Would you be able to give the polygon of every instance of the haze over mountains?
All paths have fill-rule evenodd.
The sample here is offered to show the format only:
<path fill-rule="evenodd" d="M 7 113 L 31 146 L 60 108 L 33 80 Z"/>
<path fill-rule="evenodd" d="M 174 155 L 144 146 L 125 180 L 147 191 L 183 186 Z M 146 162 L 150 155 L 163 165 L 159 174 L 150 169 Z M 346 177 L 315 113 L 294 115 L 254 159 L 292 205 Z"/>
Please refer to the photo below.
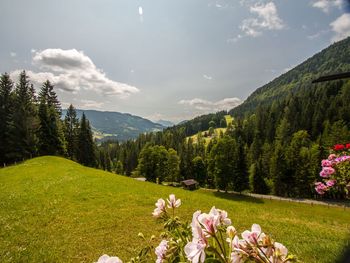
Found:
<path fill-rule="evenodd" d="M 130 139 L 136 138 L 139 134 L 143 133 L 159 131 L 163 130 L 165 126 L 161 124 L 153 122 L 147 119 L 127 113 L 113 112 L 107 111 L 87 110 L 77 109 L 77 117 L 80 118 L 84 112 L 92 127 L 94 133 L 94 137 L 99 140 L 106 140 L 110 139 L 114 140 L 123 141 Z M 63 110 L 62 115 L 63 119 L 66 113 L 66 110 Z"/>

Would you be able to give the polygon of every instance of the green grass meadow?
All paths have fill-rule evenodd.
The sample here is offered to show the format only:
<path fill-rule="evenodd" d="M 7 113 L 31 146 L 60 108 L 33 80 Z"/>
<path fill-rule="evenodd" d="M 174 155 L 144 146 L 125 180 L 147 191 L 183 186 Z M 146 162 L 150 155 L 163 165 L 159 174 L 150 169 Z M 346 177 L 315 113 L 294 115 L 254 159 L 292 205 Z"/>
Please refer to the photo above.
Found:
<path fill-rule="evenodd" d="M 147 237 L 160 233 L 162 226 L 151 215 L 157 198 L 165 198 L 173 192 L 183 203 L 178 212 L 183 219 L 190 221 L 195 210 L 209 211 L 212 206 L 227 210 L 234 226 L 240 231 L 247 229 L 254 223 L 260 224 L 264 232 L 272 234 L 275 239 L 283 244 L 303 262 L 334 262 L 343 252 L 348 242 L 350 230 L 350 210 L 341 208 L 257 199 L 201 190 L 193 192 L 180 189 L 143 182 L 99 170 L 84 167 L 66 159 L 55 157 L 39 157 L 16 166 L 0 169 L 0 262 L 94 262 L 103 254 L 116 255 L 126 261 L 137 252 L 142 245 L 142 240 L 137 236 L 140 231 Z"/>

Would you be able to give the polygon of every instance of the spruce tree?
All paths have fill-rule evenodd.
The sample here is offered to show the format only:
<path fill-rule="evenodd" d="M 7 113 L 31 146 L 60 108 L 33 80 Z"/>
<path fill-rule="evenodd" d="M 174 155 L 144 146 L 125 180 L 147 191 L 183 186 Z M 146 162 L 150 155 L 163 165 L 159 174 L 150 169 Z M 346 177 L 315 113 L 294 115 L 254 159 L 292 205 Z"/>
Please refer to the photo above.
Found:
<path fill-rule="evenodd" d="M 61 113 L 60 106 L 56 94 L 53 89 L 53 85 L 47 80 L 43 85 L 39 94 L 39 118 L 40 122 L 39 135 L 39 151 L 41 155 L 63 155 L 65 152 L 65 142 L 63 134 L 62 123 L 60 117 Z"/>
<path fill-rule="evenodd" d="M 37 108 L 35 104 L 36 100 L 34 96 L 33 90 L 29 82 L 27 74 L 23 70 L 19 77 L 19 81 L 16 85 L 14 93 L 14 110 L 11 117 L 12 121 L 11 122 L 10 132 L 11 136 L 10 140 L 11 146 L 11 154 L 8 155 L 13 161 L 17 161 L 29 158 L 37 153 L 37 145 L 38 143 L 36 134 L 39 126 L 39 122 L 37 116 Z"/>
<path fill-rule="evenodd" d="M 9 142 L 10 138 L 9 129 L 10 129 L 11 115 L 13 111 L 13 97 L 12 95 L 13 83 L 10 78 L 9 74 L 5 73 L 6 74 L 1 75 L 0 80 L 0 165 L 8 161 L 8 155 L 10 148 Z"/>
<path fill-rule="evenodd" d="M 66 143 L 66 148 L 67 156 L 71 159 L 75 160 L 76 159 L 77 151 L 78 151 L 77 146 L 78 135 L 79 123 L 79 119 L 77 118 L 77 114 L 75 109 L 71 103 L 69 107 L 67 110 L 66 115 L 64 121 L 64 131 Z"/>
<path fill-rule="evenodd" d="M 85 114 L 83 113 L 80 123 L 80 125 L 78 133 L 78 147 L 77 158 L 78 162 L 86 166 L 95 167 L 96 167 L 96 154 L 94 142 L 93 140 L 91 128 L 89 122 L 86 118 Z"/>

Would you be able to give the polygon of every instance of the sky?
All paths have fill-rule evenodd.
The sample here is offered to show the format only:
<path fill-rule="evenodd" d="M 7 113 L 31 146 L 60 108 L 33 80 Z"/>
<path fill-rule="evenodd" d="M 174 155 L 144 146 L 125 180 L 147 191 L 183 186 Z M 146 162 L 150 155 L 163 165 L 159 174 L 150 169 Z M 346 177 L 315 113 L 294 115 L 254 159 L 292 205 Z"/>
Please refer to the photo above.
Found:
<path fill-rule="evenodd" d="M 342 0 L 152 0 L 33 0 L 29 1 L 11 0 L 0 0 L 0 73 L 9 72 L 15 82 L 21 70 L 26 70 L 37 91 L 47 78 L 53 83 L 64 109 L 72 103 L 76 108 L 126 112 L 156 121 L 160 119 L 178 122 L 206 113 L 230 109 L 242 103 L 252 92 L 331 44 L 350 35 L 350 10 L 348 1 Z"/>

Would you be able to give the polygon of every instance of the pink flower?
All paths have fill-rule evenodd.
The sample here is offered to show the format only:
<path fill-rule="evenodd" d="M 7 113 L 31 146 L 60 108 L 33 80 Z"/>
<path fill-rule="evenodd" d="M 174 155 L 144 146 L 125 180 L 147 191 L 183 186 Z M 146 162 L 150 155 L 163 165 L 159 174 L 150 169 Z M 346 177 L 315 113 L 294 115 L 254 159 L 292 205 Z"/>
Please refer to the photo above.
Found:
<path fill-rule="evenodd" d="M 328 160 L 332 160 L 336 158 L 336 155 L 334 154 L 330 154 L 328 158 Z"/>
<path fill-rule="evenodd" d="M 227 212 L 223 210 L 217 209 L 214 207 L 213 206 L 209 214 L 211 214 L 217 217 L 218 217 L 218 219 L 220 223 L 220 224 L 227 225 L 231 225 L 231 221 L 228 217 L 227 218 L 228 214 Z"/>
<path fill-rule="evenodd" d="M 212 208 L 209 213 L 210 214 L 203 213 L 198 216 L 198 220 L 206 235 L 208 237 L 215 235 L 217 228 L 220 224 L 220 215 L 218 210 L 214 207 L 212 207 Z"/>
<path fill-rule="evenodd" d="M 162 199 L 157 199 L 159 200 L 155 203 L 156 207 L 153 212 L 152 215 L 157 218 L 161 216 L 164 211 L 165 213 L 165 201 Z"/>
<path fill-rule="evenodd" d="M 271 262 L 280 263 L 284 263 L 286 259 L 288 253 L 288 249 L 282 244 L 277 242 L 274 242 L 274 252 L 272 256 L 271 255 L 270 260 Z"/>
<path fill-rule="evenodd" d="M 207 246 L 207 240 L 199 223 L 198 218 L 200 214 L 201 216 L 201 211 L 196 211 L 193 215 L 191 226 L 192 230 L 192 241 L 185 245 L 185 252 L 186 256 L 191 262 L 195 262 L 196 263 L 200 261 L 200 262 L 204 262 L 205 258 L 205 249 Z"/>
<path fill-rule="evenodd" d="M 162 263 L 164 261 L 166 254 L 168 246 L 168 241 L 166 240 L 162 240 L 159 245 L 159 246 L 155 248 L 155 253 L 157 256 L 157 258 L 156 263 Z"/>
<path fill-rule="evenodd" d="M 336 182 L 336 180 L 328 180 L 326 183 L 327 186 L 330 187 L 334 186 Z"/>
<path fill-rule="evenodd" d="M 323 159 L 321 163 L 322 167 L 331 167 L 332 166 L 332 162 L 329 160 L 325 159 L 324 161 Z"/>
<path fill-rule="evenodd" d="M 247 230 L 242 233 L 242 238 L 247 242 L 253 244 L 257 244 L 259 240 L 260 235 L 262 234 L 261 229 L 261 227 L 257 224 L 253 224 L 251 230 L 252 231 L 249 231 Z"/>
<path fill-rule="evenodd" d="M 328 189 L 326 185 L 321 182 L 316 182 L 315 185 L 316 186 L 315 189 L 319 195 L 320 194 L 323 195 Z"/>
<path fill-rule="evenodd" d="M 104 255 L 100 257 L 96 263 L 122 263 L 122 259 L 121 261 L 118 257 L 111 257 L 106 254 L 104 254 Z"/>
<path fill-rule="evenodd" d="M 244 250 L 246 248 L 245 243 L 245 241 L 238 238 L 236 235 L 232 241 L 231 246 L 232 252 L 230 256 L 231 256 L 231 262 L 234 263 L 238 263 L 245 262 L 248 255 Z"/>
<path fill-rule="evenodd" d="M 200 262 L 204 262 L 206 256 L 205 253 L 206 244 L 205 244 L 201 242 L 195 242 L 193 241 L 187 244 L 186 245 L 184 249 L 187 259 L 191 262 L 196 263 Z"/>
<path fill-rule="evenodd" d="M 330 176 L 331 174 L 335 173 L 335 169 L 331 167 L 323 167 L 321 173 L 320 171 L 320 176 L 326 178 Z"/>
<path fill-rule="evenodd" d="M 174 194 L 170 194 L 169 197 L 169 199 L 167 199 L 168 205 L 167 204 L 168 208 L 176 208 L 180 206 L 181 205 L 181 201 L 179 198 L 177 201 Z"/>

